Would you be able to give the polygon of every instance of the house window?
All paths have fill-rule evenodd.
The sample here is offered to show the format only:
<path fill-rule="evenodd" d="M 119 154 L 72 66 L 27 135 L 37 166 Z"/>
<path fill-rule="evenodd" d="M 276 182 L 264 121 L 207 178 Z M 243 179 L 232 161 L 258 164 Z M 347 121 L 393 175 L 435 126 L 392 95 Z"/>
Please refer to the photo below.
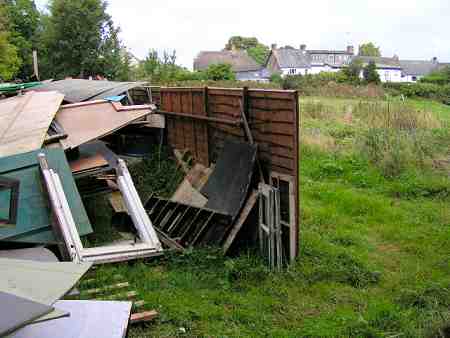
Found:
<path fill-rule="evenodd" d="M 387 82 L 390 81 L 390 75 L 389 71 L 385 71 L 385 79 Z"/>
<path fill-rule="evenodd" d="M 290 68 L 292 69 L 289 69 L 289 74 L 291 75 L 295 75 L 297 71 L 298 70 L 294 68 Z"/>
<path fill-rule="evenodd" d="M 417 80 L 417 76 L 412 76 L 412 81 L 416 82 Z"/>

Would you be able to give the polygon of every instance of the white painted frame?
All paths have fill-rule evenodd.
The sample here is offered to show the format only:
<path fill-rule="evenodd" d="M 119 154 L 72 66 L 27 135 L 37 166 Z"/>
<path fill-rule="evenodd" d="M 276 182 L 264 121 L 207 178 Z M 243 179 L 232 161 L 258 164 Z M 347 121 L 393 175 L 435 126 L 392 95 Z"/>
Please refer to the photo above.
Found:
<path fill-rule="evenodd" d="M 59 176 L 53 169 L 49 168 L 46 159 L 45 154 L 41 153 L 38 156 L 41 169 L 50 199 L 53 211 L 57 220 L 60 231 L 71 260 L 75 262 L 92 262 L 97 264 L 101 263 L 114 262 L 160 255 L 163 251 L 162 246 L 138 195 L 130 175 L 124 161 L 120 159 L 117 171 L 117 177 L 118 185 L 123 197 L 126 206 L 142 242 L 136 243 L 132 242 L 125 244 L 105 246 L 93 248 L 84 248 L 79 235 L 62 186 Z"/>
<path fill-rule="evenodd" d="M 289 186 L 289 224 L 281 220 L 281 224 L 284 226 L 288 226 L 290 230 L 290 260 L 293 261 L 296 257 L 296 250 L 298 234 L 296 232 L 296 220 L 297 214 L 296 216 L 295 189 L 295 179 L 293 176 L 276 172 L 271 170 L 270 175 L 270 184 L 275 186 L 274 178 L 275 180 L 288 182 Z"/>

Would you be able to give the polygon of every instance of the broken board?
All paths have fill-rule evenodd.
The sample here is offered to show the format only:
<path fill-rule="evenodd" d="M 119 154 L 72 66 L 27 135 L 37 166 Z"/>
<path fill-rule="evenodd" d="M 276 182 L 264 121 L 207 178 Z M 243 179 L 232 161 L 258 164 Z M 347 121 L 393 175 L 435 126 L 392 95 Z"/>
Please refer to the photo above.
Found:
<path fill-rule="evenodd" d="M 67 138 L 60 141 L 64 149 L 73 149 L 81 145 L 103 137 L 112 133 L 137 120 L 141 119 L 150 114 L 155 107 L 152 105 L 130 106 L 123 106 L 119 103 L 100 100 L 61 106 L 60 110 L 56 115 L 56 120 L 69 136 Z"/>
<path fill-rule="evenodd" d="M 88 234 L 92 232 L 92 228 L 76 186 L 69 166 L 67 162 L 63 149 L 46 149 L 8 157 L 0 158 L 0 176 L 9 177 L 15 179 L 20 180 L 17 220 L 15 227 L 6 227 L 0 228 L 0 241 L 9 241 L 31 243 L 56 243 L 52 228 L 52 217 L 48 198 L 43 187 L 44 182 L 41 176 L 39 167 L 38 154 L 42 152 L 46 155 L 47 160 L 49 164 L 60 176 L 65 194 L 69 202 L 69 206 L 75 221 L 80 236 Z M 6 205 L 0 205 L 0 214 L 4 213 L 3 209 Z"/>
<path fill-rule="evenodd" d="M 49 127 L 65 96 L 53 90 L 49 92 L 30 92 L 24 95 L 11 98 L 0 101 L 0 157 L 15 155 L 35 150 L 41 148 L 46 136 Z"/>
<path fill-rule="evenodd" d="M 244 203 L 252 177 L 254 165 L 256 160 L 257 149 L 256 145 L 228 140 L 224 142 L 224 146 L 219 156 L 214 170 L 202 190 L 202 194 L 208 198 L 208 202 L 204 207 L 231 215 L 233 220 L 238 214 Z"/>

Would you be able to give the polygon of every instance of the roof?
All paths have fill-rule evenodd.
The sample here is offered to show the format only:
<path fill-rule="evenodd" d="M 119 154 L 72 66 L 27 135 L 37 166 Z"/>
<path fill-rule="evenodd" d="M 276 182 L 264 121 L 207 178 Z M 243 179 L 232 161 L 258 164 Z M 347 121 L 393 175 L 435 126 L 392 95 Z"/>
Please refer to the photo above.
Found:
<path fill-rule="evenodd" d="M 429 74 L 435 70 L 438 69 L 439 65 L 435 62 L 431 61 L 411 60 L 401 60 L 400 63 L 402 68 L 405 75 L 418 76 L 424 76 Z"/>
<path fill-rule="evenodd" d="M 75 103 L 106 98 L 110 96 L 116 96 L 124 93 L 131 89 L 144 86 L 147 82 L 126 82 L 104 81 L 93 80 L 75 79 L 68 79 L 42 84 L 33 88 L 33 90 L 40 91 L 57 91 L 65 95 L 64 100 L 70 103 Z"/>
<path fill-rule="evenodd" d="M 285 48 L 273 50 L 271 52 L 277 60 L 278 64 L 280 68 L 306 68 L 310 67 L 310 58 L 308 55 L 297 49 Z"/>
<path fill-rule="evenodd" d="M 271 75 L 270 71 L 266 68 L 262 68 L 262 69 L 255 71 L 237 72 L 236 75 L 236 79 L 239 80 L 260 80 L 269 79 Z"/>
<path fill-rule="evenodd" d="M 45 153 L 49 166 L 59 174 L 67 200 L 80 236 L 88 234 L 92 232 L 92 228 L 88 218 L 65 155 L 63 149 L 41 149 L 36 151 L 23 154 L 0 158 L 0 175 L 8 178 L 20 180 L 19 191 L 16 227 L 0 227 L 0 241 L 11 241 L 29 243 L 55 243 L 55 238 L 52 229 L 52 216 L 46 192 L 43 190 L 39 163 L 38 158 L 38 153 Z M 2 198 L 6 195 L 0 195 L 0 214 L 7 214 L 8 207 Z"/>
<path fill-rule="evenodd" d="M 223 63 L 231 65 L 234 72 L 251 71 L 259 70 L 261 67 L 255 60 L 248 55 L 246 51 L 230 51 L 226 50 L 224 51 L 203 51 L 199 53 L 197 57 L 194 61 L 194 70 L 203 70 L 207 69 L 210 65 L 215 64 L 219 64 Z"/>
<path fill-rule="evenodd" d="M 348 55 L 355 55 L 352 53 L 347 52 L 349 51 L 343 50 L 307 50 L 307 53 L 310 54 L 331 54 Z"/>
<path fill-rule="evenodd" d="M 0 157 L 9 156 L 17 154 L 24 153 L 41 148 L 50 125 L 63 100 L 64 95 L 54 91 L 48 92 L 29 92 L 24 95 L 14 97 L 0 101 Z"/>
<path fill-rule="evenodd" d="M 376 64 L 377 68 L 378 68 L 401 69 L 401 65 L 399 60 L 397 58 L 381 57 L 362 56 L 358 56 L 353 59 L 356 60 L 360 60 L 365 64 L 369 64 L 367 63 L 373 62 Z"/>

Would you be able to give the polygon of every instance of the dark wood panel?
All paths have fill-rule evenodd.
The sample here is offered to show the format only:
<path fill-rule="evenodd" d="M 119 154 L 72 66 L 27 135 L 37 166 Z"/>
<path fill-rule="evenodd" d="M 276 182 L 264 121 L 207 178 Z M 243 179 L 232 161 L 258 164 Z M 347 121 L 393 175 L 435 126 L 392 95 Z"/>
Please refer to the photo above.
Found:
<path fill-rule="evenodd" d="M 283 122 L 294 123 L 295 117 L 295 113 L 291 110 L 286 110 L 282 111 L 278 110 L 264 110 L 251 108 L 249 111 L 251 121 L 266 121 Z"/>
<path fill-rule="evenodd" d="M 270 110 L 283 110 L 294 111 L 294 105 L 293 101 L 289 100 L 281 100 L 277 99 L 271 100 L 267 100 L 263 98 L 255 98 L 249 100 L 249 104 L 250 108 Z"/>

